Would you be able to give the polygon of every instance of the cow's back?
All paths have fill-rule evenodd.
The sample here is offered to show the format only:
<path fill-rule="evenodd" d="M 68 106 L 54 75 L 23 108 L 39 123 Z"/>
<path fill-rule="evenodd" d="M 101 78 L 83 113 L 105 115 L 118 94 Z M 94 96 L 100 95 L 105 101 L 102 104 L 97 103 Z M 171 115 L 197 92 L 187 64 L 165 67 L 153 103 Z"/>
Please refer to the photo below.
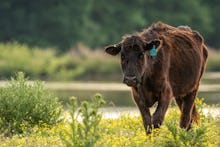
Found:
<path fill-rule="evenodd" d="M 168 74 L 168 81 L 172 88 L 174 96 L 184 95 L 198 88 L 199 82 L 205 66 L 207 56 L 208 56 L 207 50 L 203 38 L 197 31 L 191 30 L 191 28 L 183 26 L 176 28 L 160 22 L 154 24 L 144 31 L 142 34 L 147 41 L 154 39 L 159 39 L 163 40 L 163 44 L 161 49 L 157 52 L 163 53 L 165 57 L 170 58 L 162 62 L 169 62 L 169 71 L 164 73 Z"/>
<path fill-rule="evenodd" d="M 170 60 L 169 79 L 171 86 L 172 87 L 174 96 L 184 95 L 198 88 L 200 79 L 203 72 L 207 56 L 207 50 L 202 37 L 198 32 L 190 30 L 190 29 L 185 30 L 181 29 L 176 29 L 178 30 L 170 31 L 170 35 L 167 37 L 170 37 Z"/>

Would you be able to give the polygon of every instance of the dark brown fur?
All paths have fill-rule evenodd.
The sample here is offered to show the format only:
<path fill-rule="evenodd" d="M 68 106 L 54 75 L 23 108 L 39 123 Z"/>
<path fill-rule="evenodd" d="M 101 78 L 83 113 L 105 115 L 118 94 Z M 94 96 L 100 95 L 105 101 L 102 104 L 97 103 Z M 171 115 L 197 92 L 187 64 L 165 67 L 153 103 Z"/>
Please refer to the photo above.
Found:
<path fill-rule="evenodd" d="M 151 130 L 152 123 L 156 129 L 162 124 L 166 112 L 172 97 L 175 97 L 176 102 L 181 112 L 180 127 L 187 129 L 190 129 L 192 121 L 197 122 L 199 118 L 194 102 L 199 86 L 200 80 L 205 68 L 206 60 L 208 56 L 208 52 L 202 36 L 197 32 L 186 26 L 173 27 L 161 22 L 158 22 L 153 24 L 142 32 L 125 36 L 121 42 L 113 46 L 106 47 L 106 52 L 112 55 L 115 55 L 121 52 L 121 59 L 122 69 L 124 76 L 124 82 L 131 87 L 134 100 L 138 107 L 141 113 L 145 129 L 148 134 Z M 154 58 L 148 53 L 154 44 L 156 46 L 157 54 Z M 155 104 L 158 101 L 158 105 L 153 115 L 151 116 L 149 108 Z"/>

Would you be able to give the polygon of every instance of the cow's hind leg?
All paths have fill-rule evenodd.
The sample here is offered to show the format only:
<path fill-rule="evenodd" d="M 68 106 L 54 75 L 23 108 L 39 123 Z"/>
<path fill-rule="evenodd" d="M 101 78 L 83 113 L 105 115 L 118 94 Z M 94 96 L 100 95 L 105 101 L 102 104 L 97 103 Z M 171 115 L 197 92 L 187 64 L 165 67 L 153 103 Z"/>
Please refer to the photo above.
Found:
<path fill-rule="evenodd" d="M 188 94 L 182 98 L 182 105 L 180 123 L 180 127 L 189 130 L 191 126 L 192 120 L 197 121 L 198 117 L 198 115 L 196 111 L 195 103 L 194 103 L 197 91 L 197 90 L 194 91 Z"/>
<path fill-rule="evenodd" d="M 176 103 L 182 113 L 182 106 L 183 102 L 182 97 L 175 97 L 175 99 Z"/>

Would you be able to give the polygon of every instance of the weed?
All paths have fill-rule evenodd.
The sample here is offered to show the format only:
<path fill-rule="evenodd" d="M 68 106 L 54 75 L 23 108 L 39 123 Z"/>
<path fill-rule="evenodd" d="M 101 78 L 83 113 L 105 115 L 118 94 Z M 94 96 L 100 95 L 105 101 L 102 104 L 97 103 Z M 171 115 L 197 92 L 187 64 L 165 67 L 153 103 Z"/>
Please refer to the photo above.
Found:
<path fill-rule="evenodd" d="M 81 103 L 81 104 L 78 110 L 77 106 L 78 107 L 77 101 L 75 97 L 71 97 L 71 113 L 70 111 L 71 119 L 70 125 L 71 127 L 71 132 L 66 131 L 62 132 L 60 136 L 66 146 L 81 147 L 79 146 L 85 147 L 83 146 L 89 147 L 93 147 L 98 139 L 100 138 L 99 131 L 99 124 L 101 120 L 101 116 L 98 112 L 99 107 L 105 103 L 105 102 L 100 94 L 96 94 L 92 99 L 92 102 L 85 101 Z"/>

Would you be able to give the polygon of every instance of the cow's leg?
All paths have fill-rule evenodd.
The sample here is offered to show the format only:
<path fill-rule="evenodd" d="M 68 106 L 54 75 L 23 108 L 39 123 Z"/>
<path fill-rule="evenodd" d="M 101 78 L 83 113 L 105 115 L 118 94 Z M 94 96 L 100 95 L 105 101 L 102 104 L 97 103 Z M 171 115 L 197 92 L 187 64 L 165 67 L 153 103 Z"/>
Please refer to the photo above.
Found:
<path fill-rule="evenodd" d="M 147 106 L 146 108 L 146 105 L 144 101 L 144 98 L 139 96 L 139 94 L 137 92 L 133 91 L 133 97 L 135 101 L 135 102 L 139 109 L 141 114 L 144 126 L 146 133 L 147 134 L 151 133 L 152 127 L 151 119 L 150 110 Z"/>
<path fill-rule="evenodd" d="M 183 109 L 183 97 L 175 97 L 175 99 L 176 103 L 180 110 L 180 111 L 182 115 Z M 181 122 L 181 119 L 180 120 Z M 191 121 L 192 123 L 192 120 Z"/>
<path fill-rule="evenodd" d="M 196 90 L 192 92 L 183 97 L 182 112 L 181 111 L 180 126 L 182 128 L 184 128 L 188 130 L 190 129 L 193 115 L 196 115 L 196 109 L 194 105 L 194 101 L 196 96 L 197 90 Z"/>
<path fill-rule="evenodd" d="M 134 99 L 140 111 L 142 118 L 144 126 L 146 133 L 147 134 L 151 133 L 152 128 L 151 123 L 152 125 L 151 121 L 151 117 L 149 108 L 145 106 L 144 102 L 143 101 L 138 98 L 140 97 L 134 97 Z"/>
<path fill-rule="evenodd" d="M 154 128 L 159 128 L 162 123 L 164 119 L 165 114 L 169 105 L 171 101 L 171 99 L 172 97 L 170 88 L 167 88 L 164 92 L 163 94 L 162 92 L 160 98 L 159 96 L 158 104 L 156 110 L 153 115 L 152 120 L 153 118 L 153 122 Z"/>
<path fill-rule="evenodd" d="M 183 102 L 182 97 L 175 97 L 175 99 L 176 103 L 182 113 L 182 106 Z"/>

